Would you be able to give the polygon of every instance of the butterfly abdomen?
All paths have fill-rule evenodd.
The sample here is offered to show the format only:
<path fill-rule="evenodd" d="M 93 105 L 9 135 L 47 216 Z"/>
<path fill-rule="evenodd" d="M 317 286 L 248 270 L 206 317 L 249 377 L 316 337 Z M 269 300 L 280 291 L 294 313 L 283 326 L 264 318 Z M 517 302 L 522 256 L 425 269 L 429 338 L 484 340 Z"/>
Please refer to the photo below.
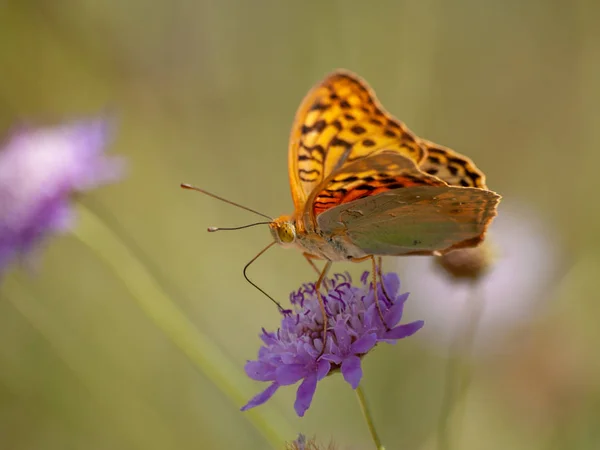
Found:
<path fill-rule="evenodd" d="M 351 242 L 344 233 L 343 229 L 335 230 L 330 233 L 314 232 L 298 232 L 295 244 L 304 252 L 319 258 L 331 261 L 344 261 L 365 256 L 365 253 Z"/>

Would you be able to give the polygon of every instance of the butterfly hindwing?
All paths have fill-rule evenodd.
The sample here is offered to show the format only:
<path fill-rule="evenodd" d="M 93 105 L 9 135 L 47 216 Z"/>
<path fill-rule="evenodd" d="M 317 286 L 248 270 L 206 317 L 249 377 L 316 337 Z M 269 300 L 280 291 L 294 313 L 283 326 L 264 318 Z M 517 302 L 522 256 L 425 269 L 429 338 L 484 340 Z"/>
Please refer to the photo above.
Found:
<path fill-rule="evenodd" d="M 486 189 L 485 176 L 475 165 L 470 159 L 446 147 L 424 140 L 420 140 L 427 151 L 425 159 L 420 163 L 419 167 L 422 171 L 439 178 L 443 180 L 450 185 L 466 187 L 474 187 Z"/>
<path fill-rule="evenodd" d="M 488 224 L 496 214 L 496 206 L 500 197 L 491 191 L 477 188 L 451 186 L 437 177 L 424 173 L 412 161 L 392 152 L 380 152 L 357 161 L 331 174 L 314 195 L 313 212 L 318 229 L 326 236 L 343 236 L 364 253 L 382 255 L 429 254 L 476 244 L 483 239 Z"/>
<path fill-rule="evenodd" d="M 310 194 L 332 173 L 361 158 L 382 150 L 391 151 L 418 163 L 424 159 L 425 152 L 418 139 L 403 123 L 397 120 L 384 110 L 367 84 L 357 76 L 347 72 L 338 71 L 329 75 L 309 92 L 298 109 L 290 137 L 289 158 L 290 183 L 297 213 L 302 210 Z"/>
<path fill-rule="evenodd" d="M 488 225 L 496 214 L 496 208 L 500 197 L 493 192 L 481 189 L 447 186 L 431 186 L 426 185 L 392 190 L 337 206 L 326 211 L 317 217 L 318 228 L 324 233 L 332 235 L 342 235 L 366 254 L 385 255 L 432 254 L 436 252 L 442 253 L 456 248 L 476 246 L 483 238 Z"/>

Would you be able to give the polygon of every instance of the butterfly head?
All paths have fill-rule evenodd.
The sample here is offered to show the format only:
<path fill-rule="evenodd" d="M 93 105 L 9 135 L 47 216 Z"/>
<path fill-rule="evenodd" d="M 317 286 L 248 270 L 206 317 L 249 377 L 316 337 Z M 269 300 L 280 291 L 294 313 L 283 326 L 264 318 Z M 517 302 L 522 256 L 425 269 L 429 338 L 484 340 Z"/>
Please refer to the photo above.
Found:
<path fill-rule="evenodd" d="M 288 245 L 293 244 L 296 239 L 296 228 L 293 220 L 288 216 L 283 216 L 276 219 L 272 222 L 269 225 L 271 233 L 275 241 L 279 244 L 284 246 Z"/>

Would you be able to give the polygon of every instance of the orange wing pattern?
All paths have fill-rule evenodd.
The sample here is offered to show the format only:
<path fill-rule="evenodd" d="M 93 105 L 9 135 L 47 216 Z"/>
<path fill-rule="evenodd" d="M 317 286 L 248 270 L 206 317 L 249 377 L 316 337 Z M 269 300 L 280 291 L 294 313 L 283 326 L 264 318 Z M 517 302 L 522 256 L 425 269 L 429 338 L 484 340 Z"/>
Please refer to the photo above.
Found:
<path fill-rule="evenodd" d="M 485 176 L 475 165 L 470 159 L 448 148 L 422 139 L 421 141 L 427 152 L 426 157 L 419 166 L 422 171 L 439 178 L 443 180 L 450 185 L 466 187 L 474 187 L 486 189 Z"/>
<path fill-rule="evenodd" d="M 384 151 L 366 157 L 349 164 L 331 175 L 315 193 L 314 197 L 310 197 L 309 204 L 312 204 L 312 212 L 314 217 L 335 206 L 395 189 L 406 188 L 417 186 L 448 186 L 445 182 L 436 177 L 427 174 L 419 170 L 414 162 L 396 153 Z"/>
<path fill-rule="evenodd" d="M 418 139 L 404 124 L 391 116 L 379 103 L 374 93 L 366 83 L 355 75 L 338 70 L 327 77 L 310 91 L 304 99 L 297 112 L 291 133 L 289 151 L 289 173 L 296 214 L 300 214 L 312 192 L 333 172 L 358 159 L 382 150 L 391 151 L 418 163 L 424 159 L 425 151 Z"/>

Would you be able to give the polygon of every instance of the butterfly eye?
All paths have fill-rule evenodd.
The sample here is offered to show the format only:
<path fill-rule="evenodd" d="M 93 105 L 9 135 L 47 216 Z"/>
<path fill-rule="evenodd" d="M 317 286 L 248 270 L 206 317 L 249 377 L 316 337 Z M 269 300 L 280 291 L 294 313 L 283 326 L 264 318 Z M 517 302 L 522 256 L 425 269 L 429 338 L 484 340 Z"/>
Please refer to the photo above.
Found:
<path fill-rule="evenodd" d="M 279 239 L 284 243 L 292 243 L 295 239 L 295 229 L 293 224 L 287 223 L 283 223 L 277 230 Z"/>

